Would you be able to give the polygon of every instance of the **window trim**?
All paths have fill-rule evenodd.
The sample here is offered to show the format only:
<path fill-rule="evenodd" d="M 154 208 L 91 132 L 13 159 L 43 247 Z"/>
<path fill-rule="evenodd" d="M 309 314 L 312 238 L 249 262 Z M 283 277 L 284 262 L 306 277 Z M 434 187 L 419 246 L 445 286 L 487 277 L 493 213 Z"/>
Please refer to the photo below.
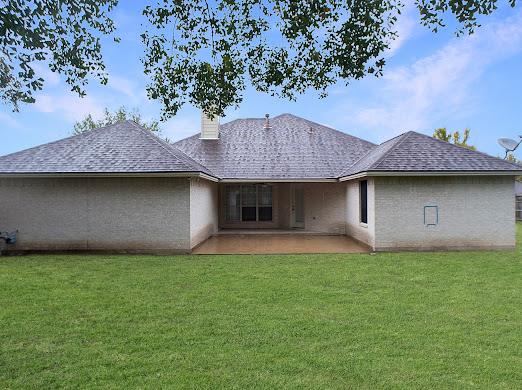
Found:
<path fill-rule="evenodd" d="M 223 188 L 223 206 L 224 204 L 223 211 L 223 220 L 227 223 L 236 223 L 241 221 L 241 216 L 242 210 L 241 206 L 242 200 L 241 186 L 237 185 L 228 185 Z M 232 190 L 237 191 L 238 195 L 238 204 L 234 207 L 237 207 L 238 211 L 237 216 L 238 219 L 228 219 L 230 214 L 229 213 L 230 208 L 229 203 L 230 197 L 229 199 L 229 194 Z"/>
<path fill-rule="evenodd" d="M 225 218 L 224 222 L 228 224 L 232 223 L 247 224 L 257 223 L 255 224 L 274 223 L 274 186 L 269 183 L 248 183 L 234 184 L 230 183 L 225 185 L 224 192 L 226 194 L 229 187 L 235 186 L 239 187 L 239 220 L 235 221 L 226 220 L 227 209 L 228 205 L 228 198 L 226 197 L 223 205 L 224 209 Z M 255 203 L 256 215 L 256 220 L 243 221 L 243 207 L 254 207 L 252 206 L 243 206 L 243 186 L 254 186 L 255 188 L 256 199 Z M 272 211 L 270 220 L 259 221 L 259 210 L 260 206 L 259 199 L 259 186 L 263 186 L 269 186 L 271 189 L 271 202 L 270 206 L 266 205 L 261 207 L 270 207 Z"/>
<path fill-rule="evenodd" d="M 359 182 L 359 222 L 361 226 L 366 227 L 368 226 L 368 180 L 362 180 L 360 181 Z M 365 212 L 365 220 L 363 220 L 363 182 L 365 187 L 365 192 L 364 194 L 365 198 L 364 202 Z"/>

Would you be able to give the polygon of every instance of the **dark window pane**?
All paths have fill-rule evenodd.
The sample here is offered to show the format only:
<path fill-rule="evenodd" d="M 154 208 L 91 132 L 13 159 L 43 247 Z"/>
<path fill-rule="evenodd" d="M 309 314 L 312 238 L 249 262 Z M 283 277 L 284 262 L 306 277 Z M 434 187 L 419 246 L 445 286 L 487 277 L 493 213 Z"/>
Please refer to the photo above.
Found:
<path fill-rule="evenodd" d="M 272 221 L 272 207 L 259 207 L 259 221 Z"/>
<path fill-rule="evenodd" d="M 255 206 L 253 207 L 242 207 L 242 221 L 256 221 L 256 208 Z"/>
<path fill-rule="evenodd" d="M 368 181 L 364 180 L 360 182 L 360 209 L 361 207 L 360 214 L 360 221 L 363 223 L 368 223 L 368 218 L 367 197 L 367 182 Z"/>

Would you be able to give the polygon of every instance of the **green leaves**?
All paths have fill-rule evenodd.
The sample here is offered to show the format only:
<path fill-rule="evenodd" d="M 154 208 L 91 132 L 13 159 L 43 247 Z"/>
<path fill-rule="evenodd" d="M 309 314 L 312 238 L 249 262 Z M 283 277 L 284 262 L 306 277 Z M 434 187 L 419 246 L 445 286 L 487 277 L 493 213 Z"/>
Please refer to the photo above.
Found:
<path fill-rule="evenodd" d="M 448 132 L 446 128 L 439 128 L 434 131 L 433 137 L 446 142 L 451 142 L 456 145 L 472 150 L 476 150 L 476 147 L 468 144 L 468 142 L 470 135 L 470 129 L 465 129 L 461 140 L 461 135 L 458 130 L 452 133 Z"/>
<path fill-rule="evenodd" d="M 360 79 L 370 74 L 380 77 L 385 66 L 385 52 L 397 35 L 395 27 L 403 6 L 401 0 L 310 0 L 306 1 L 284 0 L 219 0 L 212 2 L 205 0 L 165 0 L 153 6 L 147 6 L 144 12 L 152 28 L 142 36 L 146 51 L 143 60 L 146 73 L 151 75 L 151 83 L 147 86 L 148 96 L 163 103 L 163 118 L 169 118 L 184 104 L 189 103 L 201 108 L 211 115 L 222 115 L 226 107 L 237 106 L 241 103 L 246 86 L 250 83 L 256 90 L 292 100 L 309 89 L 318 90 L 321 96 L 327 96 L 327 88 L 341 80 L 348 84 L 352 80 Z M 473 33 L 478 24 L 478 16 L 491 14 L 497 7 L 497 0 L 454 1 L 450 0 L 417 0 L 416 5 L 420 14 L 421 23 L 435 31 L 444 26 L 444 18 L 454 16 L 458 25 L 456 34 Z M 515 0 L 509 0 L 510 6 L 515 6 Z"/>
<path fill-rule="evenodd" d="M 142 13 L 148 21 L 147 29 L 140 35 L 146 50 L 142 59 L 145 74 L 151 77 L 147 90 L 149 98 L 159 101 L 163 105 L 162 119 L 172 116 L 187 102 L 201 108 L 210 116 L 223 114 L 225 109 L 240 105 L 247 85 L 252 85 L 256 90 L 292 100 L 309 89 L 318 91 L 321 97 L 327 96 L 328 87 L 340 81 L 348 82 L 372 75 L 381 76 L 385 67 L 385 52 L 397 35 L 395 26 L 403 8 L 402 0 L 161 0 L 145 7 Z M 43 89 L 44 81 L 34 73 L 34 63 L 43 61 L 53 71 L 63 75 L 73 91 L 83 97 L 89 78 L 96 78 L 103 84 L 108 83 L 101 51 L 100 36 L 114 34 L 115 26 L 109 15 L 119 0 L 12 0 L 0 9 L 0 98 L 17 110 L 20 102 L 34 103 L 33 92 Z M 493 13 L 497 8 L 498 0 L 416 0 L 421 23 L 435 32 L 445 26 L 445 19 L 454 18 L 457 24 L 457 35 L 473 33 L 478 26 L 480 17 Z M 512 8 L 517 0 L 506 0 Z"/>
<path fill-rule="evenodd" d="M 450 14 L 454 17 L 459 26 L 456 32 L 458 36 L 465 34 L 472 34 L 478 26 L 480 28 L 479 17 L 489 15 L 498 9 L 498 0 L 469 0 L 465 1 L 443 0 L 415 0 L 421 16 L 421 24 L 429 27 L 432 31 L 437 32 L 441 27 L 445 27 L 444 16 Z M 506 3 L 512 7 L 516 7 L 516 0 L 507 0 Z"/>
<path fill-rule="evenodd" d="M 161 100 L 164 108 L 163 117 L 173 116 L 184 103 L 194 104 L 212 115 L 221 115 L 227 107 L 239 105 L 248 82 L 258 90 L 290 99 L 310 88 L 322 91 L 339 79 L 360 78 L 371 72 L 380 73 L 384 64 L 382 54 L 395 34 L 392 28 L 395 21 L 390 11 L 399 3 L 392 0 L 359 1 L 321 0 L 298 2 L 288 0 L 264 1 L 260 0 L 218 1 L 211 4 L 207 1 L 167 0 L 159 5 L 146 7 L 144 13 L 152 27 L 141 36 L 147 50 L 143 60 L 146 73 L 151 75 L 152 80 L 147 89 L 150 98 Z M 172 31 L 172 38 L 167 38 L 167 33 Z"/>
<path fill-rule="evenodd" d="M 52 71 L 62 74 L 73 91 L 82 96 L 86 95 L 84 89 L 90 76 L 106 83 L 107 77 L 101 53 L 100 36 L 113 34 L 115 27 L 113 22 L 107 14 L 117 5 L 117 0 L 28 0 L 24 1 L 5 1 L 0 9 L 0 98 L 17 111 L 20 103 L 34 103 L 33 93 L 43 88 L 44 80 L 37 77 L 34 68 L 35 62 L 44 62 Z"/>

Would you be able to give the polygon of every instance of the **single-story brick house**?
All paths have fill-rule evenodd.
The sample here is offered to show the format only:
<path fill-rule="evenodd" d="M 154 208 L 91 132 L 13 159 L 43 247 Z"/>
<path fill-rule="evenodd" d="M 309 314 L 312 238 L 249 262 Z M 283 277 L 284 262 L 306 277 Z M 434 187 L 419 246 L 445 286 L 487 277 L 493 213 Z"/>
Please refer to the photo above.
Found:
<path fill-rule="evenodd" d="M 378 145 L 293 115 L 284 114 L 271 118 L 240 119 L 224 124 L 203 117 L 200 133 L 171 145 L 131 121 L 126 121 L 9 155 L 0 157 L 0 231 L 18 231 L 16 243 L 8 247 L 13 250 L 97 250 L 171 252 L 188 252 L 220 229 L 291 229 L 330 234 L 348 235 L 376 250 L 399 250 L 515 248 L 514 177 L 522 174 L 521 167 L 506 161 L 460 147 L 414 132 L 408 132 Z"/>

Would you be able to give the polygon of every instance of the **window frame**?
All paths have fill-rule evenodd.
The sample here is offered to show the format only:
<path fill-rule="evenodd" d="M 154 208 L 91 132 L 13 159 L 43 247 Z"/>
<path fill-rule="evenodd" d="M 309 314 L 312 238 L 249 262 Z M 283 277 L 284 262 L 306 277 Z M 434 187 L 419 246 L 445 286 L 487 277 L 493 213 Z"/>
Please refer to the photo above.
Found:
<path fill-rule="evenodd" d="M 256 205 L 256 215 L 257 217 L 256 222 L 273 222 L 274 218 L 273 219 L 274 205 L 274 187 L 269 184 L 260 183 L 256 185 L 257 200 Z M 270 188 L 270 205 L 261 203 L 260 198 L 261 190 L 265 188 Z M 270 208 L 270 219 L 265 219 L 261 220 L 260 217 L 261 214 L 260 211 L 261 208 Z"/>
<path fill-rule="evenodd" d="M 258 189 L 257 184 L 240 184 L 240 191 L 241 194 L 240 199 L 240 222 L 258 222 Z M 243 212 L 245 208 L 255 208 L 255 219 L 244 220 L 243 217 L 244 213 Z M 251 193 L 254 194 L 255 192 L 255 199 L 253 202 L 244 204 L 243 201 L 248 195 L 245 190 L 249 187 L 253 187 L 254 191 Z"/>
<path fill-rule="evenodd" d="M 274 222 L 274 185 L 267 183 L 246 183 L 242 184 L 226 184 L 224 189 L 224 193 L 227 194 L 230 187 L 239 187 L 239 220 L 227 220 L 226 218 L 229 205 L 228 204 L 228 197 L 225 196 L 224 209 L 225 222 L 228 223 L 270 223 Z M 243 220 L 243 207 L 255 207 L 253 206 L 243 206 L 243 188 L 247 186 L 255 188 L 255 205 L 256 215 L 255 220 Z M 270 186 L 270 195 L 271 201 L 270 205 L 264 205 L 260 206 L 260 198 L 259 200 L 260 193 L 260 186 Z M 260 207 L 269 208 L 271 209 L 271 220 L 260 220 L 259 217 L 260 213 L 259 211 Z"/>
<path fill-rule="evenodd" d="M 359 183 L 359 221 L 361 225 L 365 227 L 368 226 L 368 180 L 360 180 Z M 363 190 L 364 187 L 364 192 Z"/>
<path fill-rule="evenodd" d="M 241 186 L 239 185 L 231 184 L 225 186 L 223 193 L 224 197 L 224 207 L 223 211 L 224 215 L 223 216 L 224 220 L 228 223 L 234 223 L 241 222 L 241 212 L 242 214 L 241 205 L 242 204 L 241 197 L 242 199 Z M 229 209 L 230 211 L 229 201 L 230 199 L 229 194 L 233 191 L 237 191 L 238 197 L 238 204 L 233 207 L 237 207 L 237 219 L 230 219 L 230 214 Z M 236 212 L 233 213 L 236 215 Z"/>

